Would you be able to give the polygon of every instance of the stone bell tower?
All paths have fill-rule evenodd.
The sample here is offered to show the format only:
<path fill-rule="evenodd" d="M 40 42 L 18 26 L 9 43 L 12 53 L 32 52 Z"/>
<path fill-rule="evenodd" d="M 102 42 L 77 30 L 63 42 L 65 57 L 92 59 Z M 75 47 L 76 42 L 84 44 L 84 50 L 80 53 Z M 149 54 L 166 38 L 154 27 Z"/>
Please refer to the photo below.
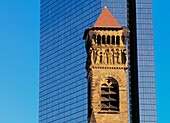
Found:
<path fill-rule="evenodd" d="M 86 40 L 86 44 L 87 58 L 86 65 L 88 84 L 88 122 L 91 123 L 128 123 L 128 117 L 127 94 L 127 62 L 128 60 L 126 48 L 126 38 L 130 32 L 126 28 L 122 28 L 106 7 L 105 7 L 98 19 L 94 25 L 85 30 L 84 37 L 82 37 Z"/>

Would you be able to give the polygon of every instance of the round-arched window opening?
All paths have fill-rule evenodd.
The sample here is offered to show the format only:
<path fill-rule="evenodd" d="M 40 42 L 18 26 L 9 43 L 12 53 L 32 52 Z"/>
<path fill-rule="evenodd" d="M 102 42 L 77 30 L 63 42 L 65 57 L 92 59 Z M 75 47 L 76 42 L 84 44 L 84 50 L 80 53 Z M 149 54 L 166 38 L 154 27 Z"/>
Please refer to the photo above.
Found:
<path fill-rule="evenodd" d="M 102 84 L 101 87 L 101 110 L 104 111 L 119 111 L 119 87 L 118 83 L 114 78 L 110 78 L 109 80 L 108 78 L 107 84 Z"/>

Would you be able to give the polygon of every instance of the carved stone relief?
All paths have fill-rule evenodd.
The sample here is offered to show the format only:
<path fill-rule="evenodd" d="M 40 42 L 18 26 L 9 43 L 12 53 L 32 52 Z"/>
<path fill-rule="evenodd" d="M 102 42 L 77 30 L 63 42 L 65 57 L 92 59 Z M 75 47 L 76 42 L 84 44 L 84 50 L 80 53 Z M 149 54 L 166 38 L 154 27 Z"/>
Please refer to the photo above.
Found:
<path fill-rule="evenodd" d="M 126 49 L 111 49 L 113 48 L 103 49 L 102 50 L 99 48 L 95 48 L 97 49 L 90 48 L 89 52 L 91 63 L 92 64 L 122 64 L 126 65 L 128 60 L 127 53 L 126 54 Z"/>

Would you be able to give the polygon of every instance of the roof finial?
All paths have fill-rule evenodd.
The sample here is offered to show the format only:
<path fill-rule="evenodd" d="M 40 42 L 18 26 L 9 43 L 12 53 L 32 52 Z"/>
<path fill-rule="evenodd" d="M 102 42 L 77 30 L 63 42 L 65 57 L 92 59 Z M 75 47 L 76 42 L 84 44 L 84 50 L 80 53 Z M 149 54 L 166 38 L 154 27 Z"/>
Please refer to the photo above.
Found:
<path fill-rule="evenodd" d="M 107 8 L 107 6 L 103 7 L 106 8 Z"/>

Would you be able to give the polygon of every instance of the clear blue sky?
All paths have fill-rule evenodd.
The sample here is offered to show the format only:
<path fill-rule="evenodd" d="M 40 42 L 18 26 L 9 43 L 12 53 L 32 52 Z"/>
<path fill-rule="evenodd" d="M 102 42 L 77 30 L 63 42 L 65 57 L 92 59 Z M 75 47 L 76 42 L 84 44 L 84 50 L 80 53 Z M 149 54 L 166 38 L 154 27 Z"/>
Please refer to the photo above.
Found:
<path fill-rule="evenodd" d="M 39 10 L 40 12 L 39 5 L 40 7 L 39 0 L 0 0 L 0 123 L 38 123 L 38 95 L 39 59 Z M 170 0 L 153 0 L 153 10 L 154 28 L 155 50 L 156 82 L 157 104 L 158 123 L 170 123 L 170 111 L 170 100 L 169 96 L 170 84 L 170 68 L 169 64 L 170 60 L 170 41 L 169 37 L 170 19 L 170 15 L 169 11 L 170 5 Z"/>

